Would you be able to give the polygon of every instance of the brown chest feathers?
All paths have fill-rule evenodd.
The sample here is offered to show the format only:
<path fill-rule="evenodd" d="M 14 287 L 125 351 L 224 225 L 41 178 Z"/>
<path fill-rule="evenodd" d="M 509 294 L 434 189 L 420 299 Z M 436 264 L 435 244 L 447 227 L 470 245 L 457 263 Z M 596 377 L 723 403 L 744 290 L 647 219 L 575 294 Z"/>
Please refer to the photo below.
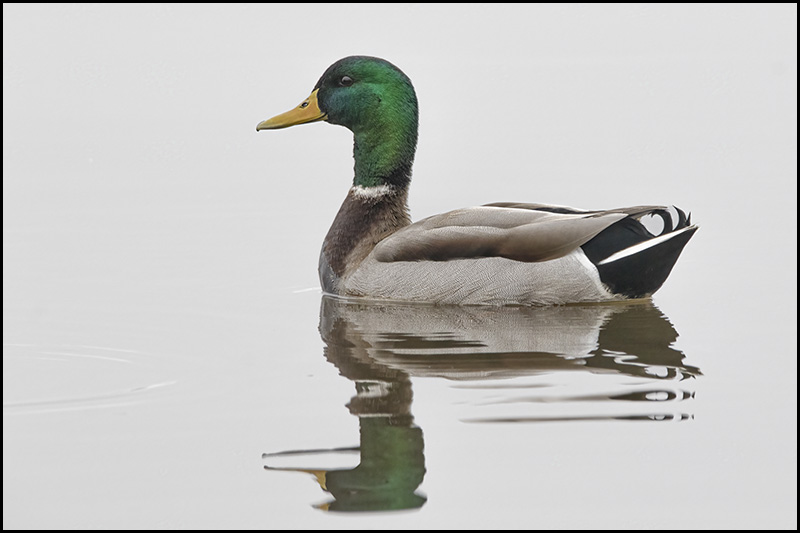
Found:
<path fill-rule="evenodd" d="M 410 224 L 407 203 L 407 189 L 382 186 L 378 188 L 366 189 L 354 186 L 349 192 L 334 220 L 323 243 L 320 258 L 320 277 L 323 289 L 327 292 L 338 293 L 337 287 L 340 280 L 355 270 L 381 240 Z"/>

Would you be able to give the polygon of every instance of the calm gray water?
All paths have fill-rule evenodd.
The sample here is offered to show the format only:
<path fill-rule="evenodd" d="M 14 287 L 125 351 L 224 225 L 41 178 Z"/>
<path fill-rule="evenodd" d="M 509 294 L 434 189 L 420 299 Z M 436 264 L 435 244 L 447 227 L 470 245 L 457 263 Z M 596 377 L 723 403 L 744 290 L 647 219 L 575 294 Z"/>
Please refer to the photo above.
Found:
<path fill-rule="evenodd" d="M 297 35 L 300 7 L 4 7 L 3 446 L 4 528 L 796 528 L 797 467 L 796 6 L 707 8 L 593 7 L 465 8 L 457 22 L 445 8 L 321 8 Z M 507 200 L 548 202 L 591 208 L 670 202 L 690 211 L 701 228 L 654 299 L 623 304 L 532 308 L 458 308 L 342 301 L 321 296 L 316 275 L 318 247 L 347 189 L 352 171 L 349 132 L 323 124 L 255 134 L 255 124 L 302 101 L 328 63 L 353 52 L 385 56 L 415 80 L 423 123 L 410 203 L 414 219 L 457 207 Z"/>

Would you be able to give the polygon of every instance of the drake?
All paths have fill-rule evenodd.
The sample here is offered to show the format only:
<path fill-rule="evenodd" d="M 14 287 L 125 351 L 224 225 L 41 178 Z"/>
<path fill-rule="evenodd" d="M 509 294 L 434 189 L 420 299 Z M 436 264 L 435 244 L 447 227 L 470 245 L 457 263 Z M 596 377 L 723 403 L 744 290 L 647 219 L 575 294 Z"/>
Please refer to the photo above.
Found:
<path fill-rule="evenodd" d="M 418 103 L 411 80 L 399 69 L 384 59 L 355 55 L 337 61 L 326 70 L 307 99 L 296 108 L 258 124 L 256 131 L 278 129 L 322 120 L 348 128 L 354 135 L 354 176 L 352 185 L 323 243 L 318 267 L 323 291 L 336 295 L 448 304 L 542 305 L 643 298 L 661 288 L 687 242 L 698 229 L 682 211 L 661 206 L 641 206 L 604 210 L 588 210 L 529 203 L 495 203 L 455 210 L 411 223 L 407 199 L 418 134 Z M 647 216 L 662 218 L 664 228 L 655 235 L 640 221 Z"/>

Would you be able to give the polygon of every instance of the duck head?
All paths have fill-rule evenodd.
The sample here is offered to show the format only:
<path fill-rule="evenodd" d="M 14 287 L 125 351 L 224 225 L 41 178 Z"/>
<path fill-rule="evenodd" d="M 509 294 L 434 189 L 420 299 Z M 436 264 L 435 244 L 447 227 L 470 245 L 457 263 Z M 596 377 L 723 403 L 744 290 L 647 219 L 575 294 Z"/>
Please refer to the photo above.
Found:
<path fill-rule="evenodd" d="M 295 125 L 319 121 L 325 121 L 348 128 L 354 133 L 355 185 L 370 187 L 383 185 L 406 186 L 409 180 L 416 148 L 418 125 L 418 107 L 416 95 L 411 81 L 400 69 L 383 59 L 365 56 L 350 56 L 336 62 L 324 72 L 308 98 L 295 108 L 258 124 L 257 131 L 279 129 Z"/>

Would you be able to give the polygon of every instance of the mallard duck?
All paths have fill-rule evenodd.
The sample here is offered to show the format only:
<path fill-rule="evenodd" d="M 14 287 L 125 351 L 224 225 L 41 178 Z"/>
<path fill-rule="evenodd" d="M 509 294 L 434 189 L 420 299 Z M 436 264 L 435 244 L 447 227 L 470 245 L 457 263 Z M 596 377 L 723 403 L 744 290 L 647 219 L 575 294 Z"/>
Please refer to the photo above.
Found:
<path fill-rule="evenodd" d="M 418 135 L 418 103 L 411 81 L 400 69 L 384 59 L 355 55 L 337 61 L 326 70 L 307 99 L 294 109 L 257 124 L 257 132 L 319 121 L 343 126 L 354 132 L 354 181 L 323 243 L 318 267 L 323 290 L 333 295 L 450 304 L 539 305 L 618 300 L 648 297 L 661 287 L 696 228 L 682 210 L 663 206 L 641 206 L 603 210 L 587 210 L 539 204 L 502 202 L 455 210 L 411 223 L 407 200 Z M 663 219 L 663 229 L 655 235 L 641 223 L 646 215 Z"/>

